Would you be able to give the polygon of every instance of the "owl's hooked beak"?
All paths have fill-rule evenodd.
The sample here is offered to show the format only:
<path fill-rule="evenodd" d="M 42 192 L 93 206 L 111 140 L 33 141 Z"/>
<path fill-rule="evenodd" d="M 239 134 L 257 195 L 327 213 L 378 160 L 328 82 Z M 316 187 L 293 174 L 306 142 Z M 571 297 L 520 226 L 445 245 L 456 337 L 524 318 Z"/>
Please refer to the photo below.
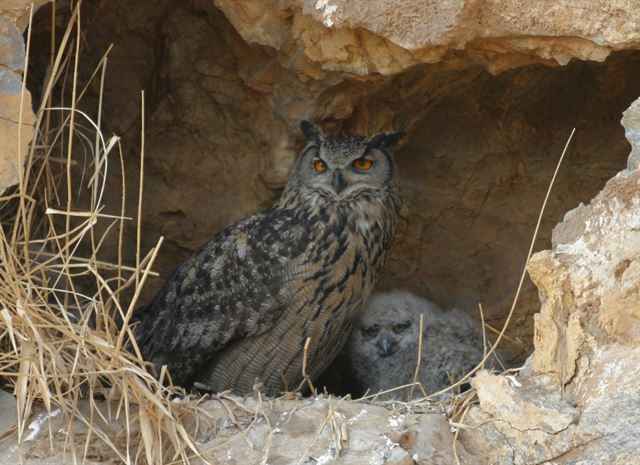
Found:
<path fill-rule="evenodd" d="M 336 170 L 333 175 L 332 182 L 332 186 L 336 194 L 340 194 L 344 189 L 346 187 L 346 183 L 342 174 L 340 170 Z"/>

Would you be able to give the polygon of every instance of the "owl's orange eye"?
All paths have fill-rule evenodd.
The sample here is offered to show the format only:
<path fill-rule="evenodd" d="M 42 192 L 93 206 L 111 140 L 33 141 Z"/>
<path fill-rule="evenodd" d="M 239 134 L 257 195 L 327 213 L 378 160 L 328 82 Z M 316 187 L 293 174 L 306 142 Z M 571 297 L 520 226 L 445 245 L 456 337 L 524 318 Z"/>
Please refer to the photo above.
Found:
<path fill-rule="evenodd" d="M 315 170 L 319 173 L 326 171 L 327 167 L 326 163 L 320 160 L 315 160 L 313 164 Z"/>
<path fill-rule="evenodd" d="M 365 171 L 370 169 L 373 165 L 373 161 L 365 158 L 359 158 L 353 162 L 353 166 L 358 170 Z"/>

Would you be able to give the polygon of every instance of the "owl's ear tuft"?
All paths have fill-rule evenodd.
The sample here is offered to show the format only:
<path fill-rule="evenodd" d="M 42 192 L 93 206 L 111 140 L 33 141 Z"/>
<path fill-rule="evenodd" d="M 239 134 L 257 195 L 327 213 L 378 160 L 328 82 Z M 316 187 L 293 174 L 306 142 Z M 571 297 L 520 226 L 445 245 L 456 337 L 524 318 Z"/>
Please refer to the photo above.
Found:
<path fill-rule="evenodd" d="M 306 120 L 303 120 L 300 125 L 301 131 L 309 141 L 319 142 L 323 139 L 323 134 L 321 128 Z"/>
<path fill-rule="evenodd" d="M 399 131 L 397 132 L 390 132 L 380 133 L 370 137 L 367 143 L 369 147 L 383 146 L 384 147 L 391 147 L 397 143 L 401 139 L 407 134 L 403 131 Z"/>

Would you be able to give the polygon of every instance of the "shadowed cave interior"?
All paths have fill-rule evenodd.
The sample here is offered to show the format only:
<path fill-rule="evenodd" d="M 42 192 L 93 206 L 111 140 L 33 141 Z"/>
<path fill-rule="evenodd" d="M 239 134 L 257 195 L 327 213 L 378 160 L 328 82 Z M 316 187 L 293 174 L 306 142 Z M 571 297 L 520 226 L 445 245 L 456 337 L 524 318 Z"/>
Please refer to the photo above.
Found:
<path fill-rule="evenodd" d="M 545 192 L 572 127 L 577 130 L 549 200 L 535 250 L 549 248 L 552 229 L 568 211 L 589 200 L 625 165 L 629 150 L 620 121 L 622 112 L 640 93 L 640 53 L 618 53 L 599 63 L 573 61 L 563 67 L 531 65 L 492 75 L 480 66 L 458 69 L 443 64 L 415 66 L 396 76 L 373 76 L 365 93 L 359 76 L 341 75 L 320 94 L 306 113 L 328 132 L 361 129 L 407 130 L 408 135 L 396 155 L 402 178 L 404 202 L 399 233 L 379 289 L 409 289 L 447 308 L 457 307 L 479 318 L 478 304 L 482 304 L 487 323 L 499 331 L 509 311 Z M 284 182 L 272 173 L 287 171 L 305 141 L 294 123 L 286 118 L 284 107 L 295 104 L 290 93 L 315 85 L 312 80 L 280 65 L 273 49 L 244 42 L 221 12 L 209 1 L 169 2 L 157 0 L 85 2 L 79 77 L 85 83 L 112 42 L 104 89 L 103 131 L 122 135 L 125 154 L 127 214 L 135 217 L 140 149 L 140 89 L 145 89 L 146 135 L 142 249 L 149 250 L 163 234 L 166 240 L 154 268 L 161 274 L 148 283 L 142 303 L 150 299 L 173 268 L 225 226 L 271 204 L 280 194 Z M 502 348 L 508 365 L 520 364 L 532 350 L 533 316 L 540 306 L 537 292 L 528 278 Z M 50 57 L 51 4 L 40 9 L 35 17 L 28 85 L 37 108 Z M 274 141 L 267 136 L 273 120 L 295 141 L 285 157 L 272 157 Z M 106 192 L 107 213 L 118 214 L 121 194 L 120 179 L 115 172 Z M 95 116 L 100 86 L 93 82 L 82 102 L 82 109 Z M 69 13 L 68 4 L 57 2 L 56 37 L 61 38 Z M 131 260 L 135 253 L 135 225 L 128 224 L 126 233 L 131 239 L 124 253 Z M 115 247 L 102 246 L 104 261 L 115 260 Z M 55 93 L 60 100 L 64 94 L 61 83 Z M 350 100 L 342 109 L 341 99 Z"/>

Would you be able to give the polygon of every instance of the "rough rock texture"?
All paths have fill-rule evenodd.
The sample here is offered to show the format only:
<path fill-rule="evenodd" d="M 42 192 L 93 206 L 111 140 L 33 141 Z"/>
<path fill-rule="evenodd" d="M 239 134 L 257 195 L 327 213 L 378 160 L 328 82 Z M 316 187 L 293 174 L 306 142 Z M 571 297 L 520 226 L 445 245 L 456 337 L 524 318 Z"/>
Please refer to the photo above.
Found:
<path fill-rule="evenodd" d="M 3 391 L 0 391 L 0 440 L 10 433 L 16 424 L 17 420 L 17 411 L 15 398 L 11 395 Z"/>
<path fill-rule="evenodd" d="M 161 233 L 166 239 L 156 264 L 163 277 L 150 282 L 142 301 L 152 295 L 172 268 L 224 226 L 272 203 L 279 194 L 297 150 L 303 142 L 297 127 L 301 118 L 315 119 L 328 131 L 372 131 L 396 128 L 410 131 L 406 143 L 398 152 L 405 202 L 399 236 L 381 288 L 403 287 L 422 294 L 447 307 L 461 307 L 476 316 L 481 301 L 488 321 L 497 328 L 503 320 L 515 288 L 545 188 L 571 128 L 576 125 L 578 133 L 549 204 L 538 247 L 549 247 L 551 227 L 570 209 L 591 198 L 624 164 L 629 149 L 619 122 L 620 114 L 638 94 L 640 54 L 618 53 L 603 63 L 573 62 L 564 67 L 533 65 L 509 70 L 495 76 L 476 63 L 489 63 L 476 58 L 478 46 L 455 35 L 467 34 L 469 23 L 459 22 L 451 36 L 435 27 L 420 27 L 412 41 L 430 52 L 446 46 L 439 63 L 420 64 L 412 58 L 400 67 L 392 63 L 413 52 L 393 43 L 388 33 L 395 21 L 409 21 L 411 8 L 394 20 L 383 2 L 372 2 L 365 8 L 382 8 L 381 13 L 366 16 L 389 24 L 369 30 L 355 18 L 350 24 L 336 9 L 335 20 L 355 28 L 324 26 L 315 3 L 217 2 L 198 0 L 183 2 L 114 0 L 107 2 L 87 1 L 84 11 L 86 49 L 80 75 L 87 78 L 109 44 L 113 43 L 105 86 L 104 111 L 106 132 L 126 136 L 128 215 L 135 216 L 141 89 L 145 89 L 147 115 L 143 249 L 153 246 Z M 535 290 L 529 282 L 509 335 L 520 337 L 526 348 L 532 345 L 532 314 L 540 308 Z M 533 51 L 525 60 L 505 44 L 525 31 L 499 29 L 491 41 L 500 60 L 513 59 L 509 68 L 541 60 Z M 48 47 L 47 14 L 43 11 L 35 27 L 42 32 L 34 40 L 34 69 L 45 69 Z M 115 215 L 120 205 L 120 182 L 115 175 L 105 202 Z M 429 25 L 444 25 L 444 3 L 433 3 L 424 15 L 435 18 Z M 97 84 L 83 100 L 84 110 L 95 111 Z M 539 47 L 570 40 L 562 34 L 537 41 Z M 585 35 L 593 39 L 611 26 L 605 21 Z M 388 71 L 369 64 L 373 58 L 389 65 Z M 135 240 L 130 240 L 126 256 L 134 257 Z M 620 10 L 612 19 L 633 15 Z M 356 3 L 344 2 L 355 15 Z M 620 39 L 619 47 L 630 47 L 629 41 Z M 522 347 L 513 346 L 514 355 L 522 354 Z M 491 35 L 487 25 L 482 37 Z"/>
<path fill-rule="evenodd" d="M 369 403 L 319 397 L 305 400 L 258 400 L 254 398 L 225 397 L 200 404 L 201 413 L 196 441 L 200 451 L 213 463 L 236 465 L 267 463 L 274 465 L 314 464 L 357 465 L 454 465 L 453 439 L 448 422 L 444 416 L 435 413 L 415 414 L 400 414 Z M 44 412 L 35 413 L 26 427 L 22 452 L 22 464 L 29 465 L 71 463 L 74 453 L 79 462 L 94 464 L 113 464 L 120 463 L 115 453 L 101 443 L 95 434 L 87 441 L 85 426 L 78 421 L 71 423 L 75 438 L 69 441 L 66 421 L 58 409 L 50 413 Z M 96 405 L 111 422 L 107 423 L 96 417 L 99 428 L 111 437 L 114 445 L 126 455 L 126 438 L 120 433 L 126 428 L 122 416 L 116 420 L 102 401 Z M 14 435 L 11 440 L 0 443 L 0 464 L 19 463 L 20 452 Z M 461 465 L 474 465 L 478 462 L 467 453 L 462 445 L 457 445 L 457 453 Z M 88 405 L 82 401 L 79 406 L 81 412 L 88 416 Z M 139 425 L 131 424 L 131 436 L 139 434 Z M 194 422 L 188 417 L 185 421 L 190 432 Z M 82 456 L 86 446 L 88 461 L 82 462 Z M 0 413 L 3 413 L 2 396 L 0 392 Z M 194 458 L 192 464 L 204 463 Z M 0 422 L 0 439 L 4 433 Z"/>
<path fill-rule="evenodd" d="M 528 266 L 529 273 L 541 292 L 542 310 L 535 317 L 535 351 L 519 378 L 508 378 L 482 373 L 473 380 L 481 404 L 468 417 L 472 423 L 490 420 L 486 425 L 462 435 L 468 450 L 483 456 L 490 463 L 536 464 L 551 461 L 555 464 L 640 464 L 640 169 L 620 171 L 592 201 L 569 212 L 553 232 L 552 249 L 535 254 Z M 624 120 L 628 135 L 638 131 L 638 121 L 630 117 L 640 100 L 636 100 Z M 487 438 L 499 446 L 490 450 L 486 448 Z M 634 154 L 638 147 L 638 140 L 631 138 Z"/>
<path fill-rule="evenodd" d="M 504 0 L 490 0 L 479 2 L 468 0 L 426 1 L 404 0 L 348 0 L 344 1 L 326 0 L 251 1 L 215 0 L 216 5 L 224 11 L 234 26 L 247 42 L 271 46 L 304 71 L 304 61 L 311 61 L 323 70 L 336 70 L 359 74 L 395 74 L 417 64 L 449 61 L 454 66 L 467 66 L 472 63 L 479 63 L 496 72 L 530 63 L 565 64 L 572 58 L 601 61 L 613 50 L 637 48 L 640 43 L 640 14 L 633 0 L 599 2 L 596 8 L 590 0 L 570 1 L 512 2 Z"/>
<path fill-rule="evenodd" d="M 396 414 L 382 407 L 365 403 L 338 401 L 318 398 L 301 402 L 291 401 L 277 401 L 266 405 L 267 414 L 261 418 L 243 435 L 239 435 L 237 426 L 230 424 L 227 411 L 218 400 L 205 407 L 221 415 L 216 428 L 218 434 L 203 442 L 203 451 L 212 451 L 217 461 L 233 464 L 259 463 L 264 460 L 274 464 L 315 463 L 390 465 L 446 465 L 454 463 L 452 438 L 447 420 L 440 414 Z M 461 446 L 458 451 L 462 465 L 475 463 Z M 248 399 L 243 403 L 248 412 L 256 411 L 256 400 Z M 265 450 L 269 450 L 269 458 L 265 459 Z M 248 448 L 246 438 L 251 444 Z"/>
<path fill-rule="evenodd" d="M 640 100 L 635 100 L 623 114 L 622 123 L 625 128 L 625 136 L 632 146 L 631 153 L 628 158 L 627 169 L 631 171 L 640 167 Z"/>
<path fill-rule="evenodd" d="M 29 0 L 4 0 L 0 6 L 0 187 L 0 194 L 8 187 L 17 183 L 20 170 L 19 160 L 24 160 L 28 146 L 34 134 L 33 125 L 35 121 L 35 116 L 31 108 L 31 96 L 28 91 L 22 92 L 22 76 L 25 60 L 25 47 L 22 34 L 28 24 L 30 6 L 33 2 L 35 10 L 48 0 L 35 1 Z"/>

